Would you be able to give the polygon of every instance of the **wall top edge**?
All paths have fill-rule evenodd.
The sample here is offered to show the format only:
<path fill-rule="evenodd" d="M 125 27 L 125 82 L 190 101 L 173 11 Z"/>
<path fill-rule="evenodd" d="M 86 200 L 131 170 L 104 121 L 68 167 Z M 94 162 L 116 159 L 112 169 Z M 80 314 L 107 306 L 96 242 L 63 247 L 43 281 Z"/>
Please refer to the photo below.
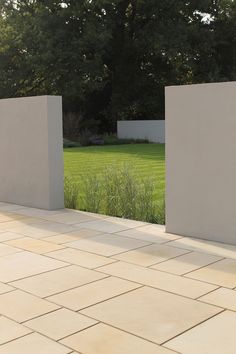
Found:
<path fill-rule="evenodd" d="M 58 95 L 37 95 L 33 96 L 29 96 L 15 97 L 4 98 L 0 98 L 0 101 L 13 100 L 35 99 L 46 98 L 46 99 L 49 98 L 62 98 L 62 96 Z"/>
<path fill-rule="evenodd" d="M 174 89 L 188 88 L 195 87 L 200 87 L 208 86 L 206 87 L 213 86 L 221 86 L 236 85 L 236 81 L 227 81 L 223 82 L 215 82 L 205 83 L 193 84 L 179 85 L 175 85 L 165 86 L 165 90 Z"/>
<path fill-rule="evenodd" d="M 155 119 L 151 120 L 117 120 L 117 123 L 123 122 L 127 123 L 127 122 L 131 123 L 132 122 L 140 122 L 138 123 L 143 122 L 163 122 L 166 120 L 162 119 Z"/>

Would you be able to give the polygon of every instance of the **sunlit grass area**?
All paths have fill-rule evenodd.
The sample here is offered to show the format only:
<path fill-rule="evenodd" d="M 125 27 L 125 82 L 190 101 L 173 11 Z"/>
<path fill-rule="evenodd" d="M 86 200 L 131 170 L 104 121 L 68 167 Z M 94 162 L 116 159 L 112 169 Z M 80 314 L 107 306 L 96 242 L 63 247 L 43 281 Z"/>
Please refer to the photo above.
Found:
<path fill-rule="evenodd" d="M 79 182 L 87 176 L 98 176 L 103 174 L 105 167 L 109 166 L 120 167 L 127 165 L 133 167 L 140 181 L 144 178 L 149 177 L 156 179 L 156 187 L 155 196 L 158 200 L 164 198 L 165 180 L 165 144 L 128 144 L 126 145 L 104 146 L 72 148 L 65 149 L 64 152 L 65 176 L 68 176 Z"/>

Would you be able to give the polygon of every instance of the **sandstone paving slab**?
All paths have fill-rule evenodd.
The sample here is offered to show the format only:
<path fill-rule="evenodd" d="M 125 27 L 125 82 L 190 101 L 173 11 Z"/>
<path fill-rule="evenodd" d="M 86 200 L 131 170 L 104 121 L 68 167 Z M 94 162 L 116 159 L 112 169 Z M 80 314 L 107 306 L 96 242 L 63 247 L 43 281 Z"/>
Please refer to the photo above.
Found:
<path fill-rule="evenodd" d="M 115 262 L 113 259 L 106 257 L 94 254 L 76 249 L 70 248 L 65 248 L 60 250 L 48 253 L 47 255 L 53 258 L 67 262 L 87 268 L 91 269 Z"/>
<path fill-rule="evenodd" d="M 64 243 L 66 243 L 81 239 L 82 238 L 97 236 L 98 235 L 102 233 L 99 231 L 87 229 L 80 228 L 82 229 L 80 229 L 63 234 L 60 234 L 53 236 L 45 238 L 43 239 L 50 242 L 54 242 L 59 244 Z"/>
<path fill-rule="evenodd" d="M 208 241 L 195 238 L 186 237 L 182 237 L 182 238 L 176 240 L 169 243 L 170 246 L 172 246 L 185 249 L 194 251 L 202 253 L 212 254 L 223 258 L 229 258 L 236 259 L 236 246 L 231 245 L 223 243 Z"/>
<path fill-rule="evenodd" d="M 58 306 L 54 304 L 27 293 L 19 290 L 16 290 L 0 295 L 0 314 L 1 314 L 9 318 L 18 322 L 23 322 L 33 318 L 44 314 L 59 308 Z"/>
<path fill-rule="evenodd" d="M 188 277 L 199 280 L 214 284 L 225 287 L 232 288 L 236 287 L 236 260 L 232 259 L 224 259 L 209 265 L 205 267 L 187 274 Z"/>
<path fill-rule="evenodd" d="M 80 225 L 82 228 L 86 228 L 91 229 L 105 233 L 113 233 L 137 227 L 137 223 L 135 221 L 129 220 L 124 220 L 120 218 L 113 218 L 113 220 L 110 219 L 110 216 L 109 218 L 92 221 L 83 223 Z"/>
<path fill-rule="evenodd" d="M 0 223 L 2 223 L 10 221 L 24 219 L 24 216 L 23 216 L 19 214 L 7 212 L 0 212 Z"/>
<path fill-rule="evenodd" d="M 29 237 L 8 241 L 5 243 L 11 246 L 16 247 L 35 253 L 42 254 L 58 250 L 64 248 L 63 246 L 54 244 L 49 242 L 37 239 L 35 239 Z"/>
<path fill-rule="evenodd" d="M 139 249 L 123 253 L 113 257 L 116 259 L 132 263 L 146 267 L 150 266 L 157 263 L 188 253 L 189 251 L 179 249 L 165 245 L 154 244 L 152 245 L 140 248 Z"/>
<path fill-rule="evenodd" d="M 165 271 L 170 273 L 178 275 L 182 275 L 193 271 L 208 265 L 217 261 L 221 260 L 222 258 L 214 255 L 196 252 L 191 252 L 186 254 L 185 254 L 176 258 L 160 263 L 151 267 L 151 268 L 156 269 L 161 271 Z"/>
<path fill-rule="evenodd" d="M 23 336 L 32 332 L 30 329 L 22 325 L 3 316 L 0 316 L 0 345 L 15 339 Z"/>
<path fill-rule="evenodd" d="M 6 241 L 18 239 L 23 237 L 21 236 L 23 235 L 19 234 L 13 232 L 7 231 L 3 230 L 5 231 L 1 231 L 0 236 L 0 242 L 4 242 Z"/>
<path fill-rule="evenodd" d="M 152 288 L 144 287 L 90 307 L 81 311 L 81 313 L 133 334 L 154 342 L 160 344 L 168 340 L 207 319 L 219 313 L 222 309 L 209 305 L 162 291 Z"/>
<path fill-rule="evenodd" d="M 11 232 L 15 232 L 14 228 L 23 227 L 26 225 L 35 224 L 35 223 L 44 222 L 44 220 L 42 219 L 33 218 L 27 217 L 29 218 L 24 218 L 19 220 L 15 220 L 2 223 L 0 223 L 0 230 L 10 231 Z M 22 238 L 22 235 L 21 236 Z"/>
<path fill-rule="evenodd" d="M 167 349 L 161 347 L 153 343 L 149 342 L 137 337 L 130 334 L 108 326 L 104 324 L 98 324 L 88 329 L 73 335 L 61 341 L 61 342 L 70 347 L 82 353 L 87 354 L 155 354 L 174 354 L 174 352 Z"/>
<path fill-rule="evenodd" d="M 57 222 L 65 224 L 71 225 L 84 222 L 92 221 L 97 218 L 96 217 L 88 215 L 87 215 L 83 213 L 73 211 L 69 211 L 71 212 L 68 212 L 52 215 L 46 217 L 46 219 L 51 221 L 53 222 Z"/>
<path fill-rule="evenodd" d="M 181 238 L 181 236 L 167 233 L 165 231 L 165 226 L 161 225 L 156 225 L 151 224 L 140 227 L 138 227 L 134 229 L 125 230 L 118 233 L 120 236 L 124 236 L 132 238 L 150 242 L 155 243 L 164 243 Z"/>
<path fill-rule="evenodd" d="M 76 237 L 78 239 L 83 238 L 96 236 L 102 233 L 101 231 L 90 229 L 83 228 L 79 229 L 75 231 L 70 232 L 68 235 Z"/>
<path fill-rule="evenodd" d="M 60 344 L 41 335 L 36 333 L 30 334 L 10 342 L 5 344 L 0 347 L 0 354 L 68 354 L 72 351 L 61 344 Z"/>
<path fill-rule="evenodd" d="M 24 225 L 23 226 L 14 228 L 14 232 L 27 236 L 34 238 L 42 238 L 51 236 L 62 233 L 65 233 L 70 232 L 75 230 L 72 226 L 54 222 L 44 221 L 40 221 L 40 222 Z"/>
<path fill-rule="evenodd" d="M 67 247 L 76 248 L 85 251 L 109 257 L 123 252 L 148 245 L 150 243 L 138 240 L 134 240 L 111 234 L 103 234 L 94 237 L 86 238 L 71 242 L 65 245 L 69 246 Z"/>
<path fill-rule="evenodd" d="M 12 290 L 14 290 L 14 288 L 6 284 L 0 282 L 0 294 L 2 294 L 8 292 Z"/>
<path fill-rule="evenodd" d="M 58 245 L 70 242 L 77 240 L 77 238 L 69 235 L 70 234 L 59 234 L 57 235 L 51 236 L 44 238 L 41 239 L 44 241 L 46 241 L 51 243 L 60 244 Z"/>
<path fill-rule="evenodd" d="M 123 225 L 127 227 L 127 229 L 130 228 L 135 228 L 147 225 L 150 225 L 146 222 L 142 221 L 134 220 L 118 217 L 111 216 L 107 216 L 107 221 L 117 223 L 121 225 Z"/>
<path fill-rule="evenodd" d="M 126 263 L 120 261 L 115 263 L 105 266 L 98 268 L 99 272 L 115 276 L 138 283 L 174 293 L 177 294 L 192 298 L 196 298 L 209 292 L 216 289 L 217 286 L 194 280 L 163 272 L 142 267 L 137 265 Z"/>
<path fill-rule="evenodd" d="M 51 338 L 51 339 L 58 340 L 82 330 L 91 326 L 98 322 L 87 317 L 70 310 L 66 309 L 60 309 L 50 313 L 36 318 L 32 320 L 25 322 L 24 325 Z"/>
<path fill-rule="evenodd" d="M 1 202 L 0 205 L 0 211 L 3 212 L 3 211 L 16 212 L 22 208 L 23 207 L 18 205 L 7 203 Z"/>
<path fill-rule="evenodd" d="M 236 302 L 235 298 L 236 276 L 236 246 L 228 245 L 169 234 L 166 235 L 164 226 L 150 224 L 71 210 L 48 211 L 9 205 L 5 202 L 0 205 L 0 354 L 77 354 L 131 354 L 178 353 L 188 354 L 235 353 L 234 329 Z M 57 341 L 69 341 L 67 347 Z"/>
<path fill-rule="evenodd" d="M 199 298 L 199 300 L 207 303 L 222 307 L 223 308 L 231 310 L 236 311 L 236 291 L 231 289 L 223 288 L 222 287 L 210 293 Z"/>
<path fill-rule="evenodd" d="M 41 255 L 31 253 L 26 251 L 21 251 L 23 252 L 19 252 L 6 256 L 0 258 L 0 281 L 5 282 L 9 282 L 48 271 L 66 266 L 67 263 L 60 261 Z"/>
<path fill-rule="evenodd" d="M 12 247 L 12 246 L 1 243 L 0 244 L 0 257 L 10 255 L 15 253 L 18 252 L 22 251 L 21 249 L 14 247 Z M 1 233 L 0 235 L 1 237 Z"/>
<path fill-rule="evenodd" d="M 128 281 L 113 277 L 108 278 L 104 279 L 85 285 L 64 292 L 51 297 L 47 298 L 48 300 L 65 307 L 70 309 L 76 311 L 106 300 L 115 296 L 117 296 L 129 291 L 136 289 L 140 287 L 138 284 Z"/>
<path fill-rule="evenodd" d="M 23 290 L 40 297 L 45 297 L 68 290 L 106 277 L 104 274 L 87 269 L 77 266 L 73 265 L 66 267 L 23 279 L 12 283 L 11 284 L 15 287 Z"/>
<path fill-rule="evenodd" d="M 40 209 L 28 207 L 21 207 L 21 208 L 17 210 L 17 213 L 28 217 L 43 218 L 49 216 L 55 215 L 56 214 L 60 214 L 65 213 L 70 211 L 66 209 L 50 210 Z"/>
<path fill-rule="evenodd" d="M 181 335 L 166 343 L 165 346 L 178 352 L 184 354 L 226 354 L 235 354 L 236 352 L 235 327 L 236 329 L 236 312 L 226 311 L 212 318 Z"/>

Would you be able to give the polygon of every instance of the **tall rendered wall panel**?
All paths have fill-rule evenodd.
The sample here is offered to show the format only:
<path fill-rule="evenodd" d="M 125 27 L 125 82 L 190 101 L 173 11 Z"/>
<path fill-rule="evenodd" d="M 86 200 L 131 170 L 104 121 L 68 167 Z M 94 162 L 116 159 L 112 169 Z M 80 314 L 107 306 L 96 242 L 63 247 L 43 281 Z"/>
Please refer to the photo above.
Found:
<path fill-rule="evenodd" d="M 63 150 L 62 127 L 62 104 L 61 97 L 53 96 L 38 96 L 34 97 L 4 99 L 0 100 L 0 150 L 1 154 L 0 165 L 0 201 L 45 209 L 58 209 L 64 207 L 63 179 Z"/>
<path fill-rule="evenodd" d="M 236 244 L 236 82 L 228 82 L 226 83 L 191 85 L 166 88 L 166 219 L 166 228 L 167 232 L 228 243 Z"/>

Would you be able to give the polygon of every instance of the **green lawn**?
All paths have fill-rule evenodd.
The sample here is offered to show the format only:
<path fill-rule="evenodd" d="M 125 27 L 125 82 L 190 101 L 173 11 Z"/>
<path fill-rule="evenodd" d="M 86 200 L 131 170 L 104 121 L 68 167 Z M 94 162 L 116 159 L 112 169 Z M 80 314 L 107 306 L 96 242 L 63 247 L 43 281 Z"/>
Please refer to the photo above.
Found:
<path fill-rule="evenodd" d="M 127 164 L 133 166 L 140 179 L 147 176 L 154 177 L 157 182 L 156 197 L 158 200 L 163 199 L 164 194 L 165 182 L 165 146 L 162 144 L 128 144 L 126 145 L 104 146 L 72 148 L 68 148 L 64 150 L 64 154 L 65 176 L 69 176 L 78 181 L 89 174 L 97 175 L 101 174 L 104 169 L 104 167 L 109 165 L 120 166 Z"/>

